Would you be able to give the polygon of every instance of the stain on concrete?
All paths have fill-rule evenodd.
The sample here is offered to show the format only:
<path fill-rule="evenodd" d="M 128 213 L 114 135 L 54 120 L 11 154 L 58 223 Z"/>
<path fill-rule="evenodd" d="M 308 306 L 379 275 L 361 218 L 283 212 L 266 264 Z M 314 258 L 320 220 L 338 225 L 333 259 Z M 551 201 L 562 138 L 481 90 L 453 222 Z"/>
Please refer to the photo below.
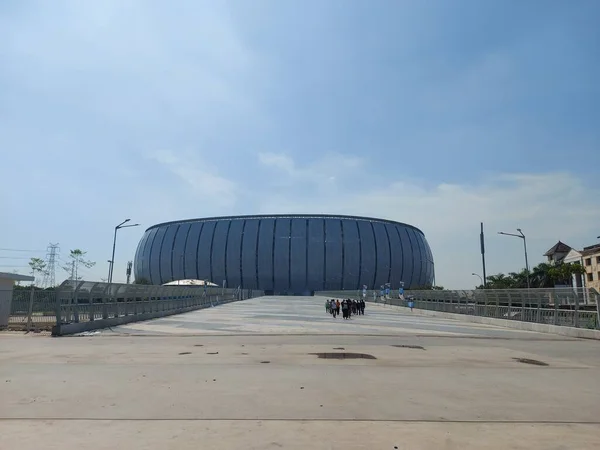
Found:
<path fill-rule="evenodd" d="M 369 354 L 357 353 L 350 353 L 344 352 L 346 353 L 311 353 L 311 355 L 315 355 L 322 359 L 373 359 L 371 360 L 378 359 L 374 356 Z"/>
<path fill-rule="evenodd" d="M 532 359 L 524 358 L 512 358 L 516 361 L 521 363 L 534 365 L 541 366 L 549 366 L 549 364 L 542 361 Z"/>

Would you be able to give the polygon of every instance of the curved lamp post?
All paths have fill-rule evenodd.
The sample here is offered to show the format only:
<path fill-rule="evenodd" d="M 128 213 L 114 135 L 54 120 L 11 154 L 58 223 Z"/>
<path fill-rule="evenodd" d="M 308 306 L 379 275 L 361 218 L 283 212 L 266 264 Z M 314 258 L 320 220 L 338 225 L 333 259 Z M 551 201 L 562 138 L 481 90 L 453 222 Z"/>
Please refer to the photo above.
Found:
<path fill-rule="evenodd" d="M 476 273 L 472 273 L 472 276 L 476 276 L 479 277 L 479 278 L 481 282 L 482 287 L 484 284 L 482 276 Z"/>
<path fill-rule="evenodd" d="M 527 282 L 527 287 L 529 290 L 530 286 L 530 278 L 528 260 L 526 241 L 526 237 L 525 236 L 520 228 L 516 228 L 519 233 L 519 234 L 508 233 L 504 232 L 498 232 L 498 234 L 516 237 L 522 239 L 524 244 L 524 252 L 526 268 Z"/>
<path fill-rule="evenodd" d="M 115 254 L 116 245 L 117 231 L 122 228 L 133 227 L 139 226 L 141 224 L 132 224 L 126 225 L 131 219 L 128 218 L 124 221 L 116 226 L 114 230 L 114 235 L 112 251 L 112 256 L 110 261 L 108 280 L 108 284 L 112 283 L 113 273 Z"/>

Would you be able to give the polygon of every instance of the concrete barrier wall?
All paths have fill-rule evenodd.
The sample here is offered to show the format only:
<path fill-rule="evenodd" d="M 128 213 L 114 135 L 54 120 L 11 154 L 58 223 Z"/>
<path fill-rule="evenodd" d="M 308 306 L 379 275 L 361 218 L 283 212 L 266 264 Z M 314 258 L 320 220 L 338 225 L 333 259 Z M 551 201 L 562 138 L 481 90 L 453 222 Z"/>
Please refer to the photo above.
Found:
<path fill-rule="evenodd" d="M 484 324 L 526 331 L 530 331 L 553 334 L 577 338 L 592 339 L 600 340 L 600 330 L 596 330 L 544 324 L 535 323 L 512 320 L 492 318 L 460 314 L 418 309 L 413 309 L 412 314 L 424 316 L 435 317 L 457 320 L 465 322 Z M 368 302 L 369 305 L 378 306 L 384 308 L 393 308 L 411 313 L 409 308 L 403 306 L 389 305 L 385 305 L 378 303 Z"/>

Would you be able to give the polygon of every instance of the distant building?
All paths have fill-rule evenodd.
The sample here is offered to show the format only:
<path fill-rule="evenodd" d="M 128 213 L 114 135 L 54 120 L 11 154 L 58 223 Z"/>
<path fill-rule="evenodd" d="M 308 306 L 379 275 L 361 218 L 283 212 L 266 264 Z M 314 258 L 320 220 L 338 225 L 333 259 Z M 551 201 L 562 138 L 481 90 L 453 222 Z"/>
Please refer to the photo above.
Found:
<path fill-rule="evenodd" d="M 573 275 L 573 287 L 581 287 L 592 288 L 600 292 L 600 244 L 586 247 L 582 250 L 577 250 L 560 241 L 556 244 L 544 254 L 548 259 L 548 264 L 573 263 L 579 263 L 585 270 L 585 274 L 581 275 L 579 274 Z"/>
<path fill-rule="evenodd" d="M 583 265 L 583 263 L 581 251 L 575 249 L 571 249 L 567 255 L 563 258 L 562 262 L 566 264 L 575 263 L 579 263 L 577 264 Z M 585 287 L 584 276 L 580 274 L 573 274 L 573 287 Z"/>
<path fill-rule="evenodd" d="M 377 289 L 389 283 L 394 289 L 403 284 L 406 289 L 433 285 L 434 265 L 433 255 L 423 232 L 412 225 L 383 219 L 351 216 L 311 214 L 289 214 L 218 217 L 183 220 L 155 225 L 147 229 L 138 246 L 134 260 L 135 279 L 147 279 L 152 284 L 162 284 L 185 279 L 206 280 L 225 287 L 262 290 L 268 295 L 310 295 L 317 291 L 357 291 L 366 285 L 368 289 Z"/>
<path fill-rule="evenodd" d="M 565 258 L 569 253 L 573 249 L 570 246 L 560 241 L 556 244 L 544 254 L 548 259 L 549 264 L 555 264 L 563 262 Z"/>
<path fill-rule="evenodd" d="M 595 289 L 595 290 L 600 292 L 600 243 L 595 245 L 586 247 L 580 252 L 581 254 L 582 264 L 586 272 L 585 275 L 585 282 L 586 287 Z"/>

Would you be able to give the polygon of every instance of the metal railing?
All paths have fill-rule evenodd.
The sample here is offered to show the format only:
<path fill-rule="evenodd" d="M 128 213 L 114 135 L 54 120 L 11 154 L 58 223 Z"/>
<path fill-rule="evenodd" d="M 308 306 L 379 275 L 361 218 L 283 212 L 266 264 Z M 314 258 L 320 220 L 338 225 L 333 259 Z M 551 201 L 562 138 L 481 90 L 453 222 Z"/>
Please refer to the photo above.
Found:
<path fill-rule="evenodd" d="M 9 319 L 9 328 L 23 329 L 29 326 L 36 328 L 48 328 L 55 324 L 55 312 L 56 292 L 36 288 L 31 289 L 20 289 L 12 291 L 11 309 Z"/>
<path fill-rule="evenodd" d="M 600 294 L 593 289 L 577 288 L 552 288 L 548 289 L 464 290 L 419 290 L 407 291 L 400 297 L 397 291 L 381 296 L 379 291 L 366 291 L 366 301 L 399 306 L 408 306 L 408 302 L 412 300 L 414 308 L 453 313 L 537 323 L 593 329 L 600 329 Z M 362 291 L 331 291 L 329 292 L 317 292 L 316 295 L 341 298 L 362 298 Z"/>
<path fill-rule="evenodd" d="M 218 287 L 188 286 L 165 286 L 105 283 L 99 282 L 66 280 L 52 292 L 40 289 L 16 290 L 13 293 L 9 323 L 10 328 L 39 329 L 49 329 L 53 326 L 104 320 L 122 317 L 139 316 L 139 320 L 144 320 L 149 315 L 154 314 L 158 316 L 166 315 L 228 303 L 263 295 L 262 291 L 239 289 L 225 289 Z"/>
<path fill-rule="evenodd" d="M 125 284 L 112 284 L 97 282 L 67 280 L 59 287 L 56 297 L 56 324 L 75 323 L 158 312 L 167 312 L 198 307 L 212 306 L 250 298 L 263 293 L 257 291 L 234 289 L 224 289 L 217 287 L 165 286 Z"/>

